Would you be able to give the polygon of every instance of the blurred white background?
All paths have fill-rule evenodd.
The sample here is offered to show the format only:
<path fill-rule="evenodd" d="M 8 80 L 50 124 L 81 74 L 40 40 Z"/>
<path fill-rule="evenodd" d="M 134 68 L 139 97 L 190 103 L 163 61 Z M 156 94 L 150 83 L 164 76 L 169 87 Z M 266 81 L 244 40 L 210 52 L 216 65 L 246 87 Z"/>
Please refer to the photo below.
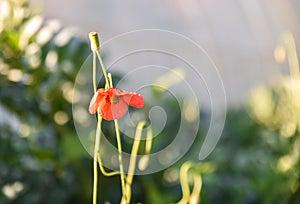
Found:
<path fill-rule="evenodd" d="M 82 37 L 88 40 L 87 34 L 91 31 L 96 31 L 100 33 L 102 42 L 122 33 L 139 29 L 161 29 L 173 31 L 191 38 L 205 49 L 216 64 L 221 74 L 225 87 L 229 105 L 240 105 L 246 98 L 249 92 L 256 84 L 264 82 L 280 74 L 288 74 L 289 70 L 286 60 L 281 64 L 277 63 L 273 55 L 274 50 L 278 45 L 282 33 L 286 31 L 293 33 L 297 44 L 299 44 L 300 24 L 299 20 L 300 2 L 295 0 L 186 0 L 118 1 L 88 0 L 33 0 L 32 4 L 37 7 L 41 7 L 46 19 L 59 19 L 63 26 L 74 26 Z"/>

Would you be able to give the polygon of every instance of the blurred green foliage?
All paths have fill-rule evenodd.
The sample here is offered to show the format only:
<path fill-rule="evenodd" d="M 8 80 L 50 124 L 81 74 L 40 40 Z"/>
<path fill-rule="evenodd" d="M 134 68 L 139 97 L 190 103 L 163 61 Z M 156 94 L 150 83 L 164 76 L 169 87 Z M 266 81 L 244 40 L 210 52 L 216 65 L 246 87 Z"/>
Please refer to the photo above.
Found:
<path fill-rule="evenodd" d="M 16 204 L 61 203 L 90 203 L 92 192 L 92 160 L 78 140 L 72 120 L 71 107 L 73 82 L 80 66 L 90 52 L 88 44 L 79 38 L 68 28 L 62 28 L 58 21 L 48 20 L 33 12 L 26 0 L 3 0 L 1 4 L 0 23 L 0 104 L 10 116 L 6 118 L 1 114 L 0 135 L 0 204 L 12 203 Z M 284 99 L 286 91 L 276 92 L 274 88 L 266 87 L 264 89 L 270 99 L 264 95 L 250 100 L 251 104 L 249 110 L 253 113 L 262 111 L 255 109 L 263 106 L 262 110 L 272 110 L 267 118 L 251 117 L 245 109 L 228 111 L 225 129 L 222 137 L 216 148 L 207 160 L 214 166 L 213 171 L 201 171 L 203 183 L 200 199 L 202 203 L 300 203 L 299 176 L 299 115 L 293 107 L 288 108 L 297 124 L 290 125 L 294 131 L 286 136 L 281 129 L 288 120 L 281 117 L 274 122 L 275 112 L 282 108 L 290 107 L 288 98 Z M 181 192 L 178 174 L 183 162 L 197 157 L 205 135 L 204 127 L 200 127 L 200 132 L 190 151 L 178 162 L 166 170 L 150 175 L 136 176 L 133 185 L 133 203 L 173 203 L 180 200 Z M 159 99 L 170 120 L 162 133 L 154 142 L 154 151 L 160 150 L 172 141 L 180 116 L 177 101 L 169 97 Z M 109 202 L 117 203 L 121 195 L 118 177 L 109 178 L 101 176 L 99 187 L 99 203 Z M 201 115 L 201 124 L 206 125 L 211 118 L 203 111 Z M 125 142 L 124 147 L 126 151 L 130 150 L 130 141 Z M 194 160 L 192 161 L 201 165 L 201 161 Z M 109 133 L 109 122 L 105 130 Z M 270 104 L 263 105 L 269 100 Z"/>
<path fill-rule="evenodd" d="M 1 152 L 0 169 L 0 203 L 86 203 L 90 197 L 91 174 L 85 167 L 90 165 L 90 160 L 86 158 L 86 154 L 77 137 L 72 122 L 71 107 L 73 82 L 80 65 L 89 53 L 89 47 L 86 42 L 74 36 L 70 29 L 61 27 L 59 22 L 45 19 L 32 11 L 27 0 L 20 1 L 7 0 L 1 1 L 0 36 L 0 102 L 10 117 L 6 118 L 2 115 L 2 123 L 0 131 L 0 148 Z M 13 184 L 16 184 L 19 190 L 14 192 Z M 4 114 L 3 109 L 0 114 Z M 11 123 L 12 118 L 16 118 Z"/>
<path fill-rule="evenodd" d="M 300 76 L 289 76 L 279 78 L 268 86 L 264 86 L 262 85 L 253 90 L 250 95 L 249 101 L 250 109 L 255 119 L 267 127 L 271 129 L 278 130 L 282 136 L 287 138 L 299 134 L 300 130 Z"/>

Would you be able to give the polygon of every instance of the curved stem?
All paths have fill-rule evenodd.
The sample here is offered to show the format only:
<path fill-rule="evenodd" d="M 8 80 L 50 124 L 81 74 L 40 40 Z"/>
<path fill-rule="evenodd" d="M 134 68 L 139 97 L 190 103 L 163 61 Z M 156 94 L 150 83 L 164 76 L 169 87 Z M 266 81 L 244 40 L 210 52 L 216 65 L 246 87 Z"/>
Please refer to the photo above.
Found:
<path fill-rule="evenodd" d="M 131 187 L 134 175 L 136 164 L 136 159 L 140 143 L 142 134 L 143 127 L 146 125 L 146 121 L 140 121 L 137 126 L 133 144 L 131 153 L 129 165 L 128 172 L 126 180 L 126 203 L 129 203 L 131 198 Z"/>
<path fill-rule="evenodd" d="M 102 164 L 100 150 L 97 155 L 97 156 L 99 167 L 101 171 L 101 173 L 105 176 L 112 176 L 120 174 L 120 172 L 114 172 L 116 171 L 110 172 L 106 172 Z M 99 130 L 99 149 L 101 145 L 101 134 L 102 130 L 100 125 Z M 102 118 L 98 112 L 98 117 L 100 121 L 100 123 L 101 124 L 102 120 Z"/>
<path fill-rule="evenodd" d="M 177 203 L 180 204 L 184 204 L 188 203 L 190 195 L 190 192 L 188 178 L 188 172 L 192 164 L 189 162 L 187 162 L 183 164 L 180 169 L 180 180 L 182 191 L 182 199 Z"/>
<path fill-rule="evenodd" d="M 96 156 L 98 156 L 98 161 L 99 167 L 101 171 L 101 173 L 105 176 L 109 176 L 107 177 L 118 175 L 121 173 L 117 171 L 107 172 L 104 168 L 102 164 L 101 159 L 100 153 Z"/>
<path fill-rule="evenodd" d="M 193 181 L 194 185 L 193 188 L 192 195 L 199 196 L 201 191 L 202 185 L 202 179 L 201 175 L 197 174 L 194 173 L 193 176 Z"/>

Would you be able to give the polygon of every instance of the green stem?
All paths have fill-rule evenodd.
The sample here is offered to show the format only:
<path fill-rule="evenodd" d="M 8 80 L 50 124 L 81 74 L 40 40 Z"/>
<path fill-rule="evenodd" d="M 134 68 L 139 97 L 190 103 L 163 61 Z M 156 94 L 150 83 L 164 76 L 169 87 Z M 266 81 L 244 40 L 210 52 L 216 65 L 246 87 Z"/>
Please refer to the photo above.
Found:
<path fill-rule="evenodd" d="M 107 172 L 104 168 L 102 164 L 101 160 L 100 156 L 101 158 L 100 154 L 96 155 L 98 156 L 98 159 L 99 167 L 101 171 L 101 173 L 105 176 L 109 176 L 107 177 L 118 175 L 121 173 L 116 171 L 111 172 Z"/>
<path fill-rule="evenodd" d="M 153 135 L 152 133 L 152 129 L 149 125 L 147 132 L 146 140 L 145 149 L 145 154 L 150 154 L 150 153 L 152 146 L 152 139 Z"/>
<path fill-rule="evenodd" d="M 111 73 L 108 73 L 109 85 L 112 89 L 113 86 L 112 77 Z"/>
<path fill-rule="evenodd" d="M 98 176 L 98 168 L 97 164 L 99 158 L 99 165 L 100 169 L 104 175 L 109 176 L 115 175 L 119 173 L 117 172 L 111 172 L 109 173 L 105 171 L 102 165 L 101 158 L 99 151 L 100 147 L 101 129 L 102 118 L 98 111 L 98 118 L 96 134 L 94 152 L 93 160 L 94 158 L 93 167 L 94 180 L 93 185 L 93 204 L 97 204 L 97 198 Z M 91 49 L 93 53 L 93 86 L 94 94 L 95 94 L 97 90 L 96 77 L 96 56 L 98 57 L 106 82 L 105 88 L 110 88 L 110 85 L 108 76 L 100 54 L 100 44 L 98 34 L 95 32 L 91 32 L 89 35 L 90 40 L 91 44 Z M 122 153 L 122 150 L 120 144 L 120 138 L 119 129 L 116 129 L 116 130 L 118 141 L 119 157 L 120 159 L 120 150 Z M 121 178 L 123 177 L 122 187 L 123 185 L 124 187 L 124 176 L 122 163 L 122 159 L 121 157 L 120 164 L 120 169 L 122 169 L 121 174 Z M 115 120 L 116 128 L 117 128 L 118 124 Z"/>
<path fill-rule="evenodd" d="M 96 55 L 100 63 L 102 70 L 106 82 L 105 89 L 113 87 L 112 84 L 113 86 L 111 75 L 108 75 L 101 56 L 100 51 L 100 45 L 98 35 L 96 32 L 91 32 L 89 36 L 90 38 L 91 44 L 91 48 L 93 52 L 93 54 L 96 53 Z M 126 197 L 125 184 L 125 180 L 123 164 L 122 157 L 122 146 L 121 141 L 120 132 L 118 124 L 118 120 L 114 120 L 116 135 L 117 141 L 118 151 L 120 174 L 122 190 L 123 197 L 127 198 Z M 107 172 L 105 172 L 100 159 L 99 149 L 100 135 L 98 132 L 99 128 L 97 126 L 97 132 L 95 146 L 95 150 L 96 150 L 97 147 L 97 152 L 95 151 L 94 154 L 94 194 L 93 199 L 95 204 L 96 200 L 95 189 L 97 190 L 97 179 L 98 181 L 97 172 L 97 160 L 99 157 L 99 163 L 101 171 L 105 173 Z M 93 57 L 93 80 L 94 92 L 96 89 L 95 87 L 96 83 L 96 74 L 95 57 Z M 100 118 L 98 112 L 98 119 Z M 113 174 L 117 172 L 112 172 L 112 174 Z M 99 122 L 98 125 L 99 127 Z M 96 168 L 95 166 L 96 163 Z"/>
<path fill-rule="evenodd" d="M 93 165 L 93 173 L 94 177 L 93 182 L 93 204 L 96 204 L 97 202 L 97 195 L 98 179 L 98 175 L 97 160 L 97 156 L 99 151 L 100 133 L 99 135 L 100 131 L 99 130 L 101 126 L 101 121 L 98 120 L 96 133 L 95 142 L 94 153 L 93 160 L 94 158 Z M 95 94 L 97 89 L 96 84 L 96 56 L 94 50 L 93 52 L 93 89 Z"/>
<path fill-rule="evenodd" d="M 122 146 L 120 132 L 118 122 L 119 121 L 115 119 L 114 121 L 116 134 L 118 150 L 119 166 L 120 171 L 120 175 L 122 191 L 122 195 L 126 197 L 125 184 L 125 178 L 123 165 L 122 156 Z M 112 77 L 110 73 L 108 75 L 105 71 L 105 74 L 107 77 L 107 82 L 108 87 L 113 87 Z M 100 62 L 101 66 L 103 65 L 102 61 Z M 105 70 L 104 65 L 103 67 L 101 67 Z M 100 58 L 99 61 L 101 58 L 100 56 Z"/>
<path fill-rule="evenodd" d="M 123 166 L 122 155 L 122 147 L 120 133 L 118 124 L 118 120 L 114 120 L 116 134 L 118 150 L 119 166 L 120 170 L 120 174 L 121 182 L 122 192 L 123 196 L 125 195 L 126 198 L 125 183 L 125 179 Z"/>
<path fill-rule="evenodd" d="M 109 82 L 109 78 L 107 73 L 106 70 L 106 69 L 103 62 L 101 55 L 99 50 L 97 50 L 95 51 L 101 66 L 103 73 L 105 78 L 106 84 L 107 87 L 105 88 L 109 88 L 111 87 Z"/>
<path fill-rule="evenodd" d="M 93 82 L 93 88 L 95 94 L 97 90 L 96 79 L 96 55 L 94 51 L 93 52 L 93 78 L 92 76 Z"/>
<path fill-rule="evenodd" d="M 151 126 L 148 126 L 147 130 L 146 139 L 145 148 L 145 152 L 143 156 L 139 159 L 138 168 L 142 171 L 144 171 L 147 167 L 149 163 L 150 156 L 149 156 L 152 146 L 152 131 Z"/>
<path fill-rule="evenodd" d="M 103 62 L 100 52 L 100 43 L 99 39 L 98 34 L 97 32 L 90 32 L 89 35 L 90 40 L 91 44 L 91 49 L 94 55 L 95 52 L 97 56 L 101 66 L 106 82 L 106 88 L 110 88 L 109 85 L 108 75 L 107 74 L 106 69 Z M 96 73 L 95 75 L 93 75 L 95 78 Z M 95 62 L 95 60 L 92 61 Z M 94 63 L 93 66 L 94 68 Z"/>
<path fill-rule="evenodd" d="M 99 118 L 98 119 L 96 134 L 95 142 L 94 153 L 94 160 L 93 164 L 94 170 L 94 175 L 93 192 L 93 204 L 96 204 L 97 202 L 97 193 L 98 181 L 98 177 L 97 158 L 98 158 L 97 156 L 99 153 L 100 134 L 101 130 L 101 125 L 102 119 L 101 117 Z"/>
<path fill-rule="evenodd" d="M 193 176 L 193 181 L 194 185 L 193 188 L 192 195 L 197 196 L 199 196 L 201 191 L 202 185 L 202 179 L 201 175 L 197 174 L 194 173 Z"/>
<path fill-rule="evenodd" d="M 134 175 L 136 164 L 136 159 L 139 147 L 143 129 L 146 124 L 146 121 L 140 121 L 137 126 L 133 144 L 131 154 L 129 165 L 128 172 L 126 180 L 126 195 L 127 195 L 126 199 L 126 203 L 129 203 L 131 198 L 131 187 Z"/>
<path fill-rule="evenodd" d="M 191 163 L 189 162 L 185 162 L 180 169 L 180 181 L 182 189 L 182 199 L 177 203 L 180 204 L 184 204 L 188 203 L 190 195 L 190 192 L 188 178 L 188 172 L 191 166 Z"/>
<path fill-rule="evenodd" d="M 116 171 L 110 172 L 106 172 L 102 164 L 101 157 L 101 155 L 99 151 L 97 155 L 97 156 L 99 167 L 101 171 L 101 173 L 105 176 L 112 176 L 120 174 L 120 172 L 114 172 Z M 100 136 L 99 134 L 99 149 L 101 145 L 101 133 L 102 131 L 101 126 L 100 124 L 99 129 L 100 129 L 99 132 Z M 101 124 L 102 120 L 102 118 L 98 112 L 98 116 L 100 123 Z"/>

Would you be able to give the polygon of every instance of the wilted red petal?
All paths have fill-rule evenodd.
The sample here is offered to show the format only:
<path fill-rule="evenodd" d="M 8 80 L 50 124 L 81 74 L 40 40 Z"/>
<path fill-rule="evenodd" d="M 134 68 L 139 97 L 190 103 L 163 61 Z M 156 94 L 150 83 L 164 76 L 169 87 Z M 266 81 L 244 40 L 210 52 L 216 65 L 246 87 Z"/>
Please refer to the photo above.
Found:
<path fill-rule="evenodd" d="M 90 102 L 89 108 L 89 112 L 92 114 L 95 114 L 96 113 L 99 106 L 99 104 L 101 100 L 103 97 L 102 92 L 103 92 L 106 90 L 102 88 L 100 89 L 98 89 L 97 92 L 96 91 Z"/>
<path fill-rule="evenodd" d="M 128 104 L 131 106 L 138 108 L 142 108 L 144 106 L 144 102 L 143 98 L 140 94 L 132 92 L 129 92 L 124 95 L 123 95 L 122 99 Z"/>

